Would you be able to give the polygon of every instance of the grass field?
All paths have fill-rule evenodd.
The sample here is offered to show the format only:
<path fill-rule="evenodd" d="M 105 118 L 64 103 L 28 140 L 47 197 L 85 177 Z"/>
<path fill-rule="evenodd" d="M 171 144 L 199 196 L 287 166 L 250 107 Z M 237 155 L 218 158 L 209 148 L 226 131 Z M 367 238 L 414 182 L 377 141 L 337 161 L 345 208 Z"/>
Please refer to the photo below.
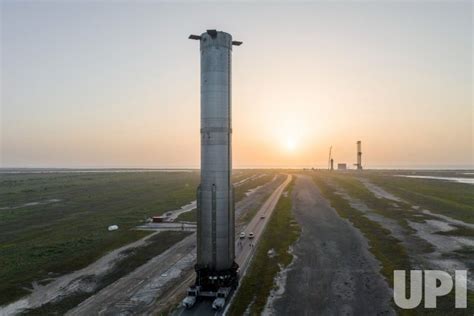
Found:
<path fill-rule="evenodd" d="M 176 221 L 197 222 L 197 210 L 195 209 L 192 210 L 181 214 L 177 217 Z"/>
<path fill-rule="evenodd" d="M 453 182 L 425 179 L 409 178 L 394 176 L 395 172 L 370 172 L 367 176 L 372 182 L 393 193 L 414 205 L 469 223 L 474 224 L 474 186 L 469 184 L 457 183 Z M 425 172 L 421 175 L 430 175 L 430 173 Z M 438 175 L 439 173 L 431 173 L 431 175 Z"/>
<path fill-rule="evenodd" d="M 237 221 L 240 224 L 248 224 L 253 218 L 260 208 L 260 206 L 256 206 L 245 210 L 245 211 Z M 273 178 L 275 174 L 271 173 L 272 174 L 267 174 L 261 178 L 255 179 L 253 184 L 255 185 L 254 187 L 260 186 L 265 184 L 271 181 Z M 250 189 L 252 189 L 252 187 L 248 186 L 244 187 L 240 187 L 235 191 L 239 191 L 239 195 L 240 195 L 244 196 L 245 192 L 246 192 Z M 272 193 L 273 192 L 268 192 L 263 198 L 263 200 L 266 200 Z"/>
<path fill-rule="evenodd" d="M 253 179 L 248 180 L 241 185 L 235 187 L 235 204 L 241 200 L 245 197 L 246 192 L 257 187 L 265 184 L 272 180 L 274 173 L 262 173 L 258 172 L 255 174 L 261 174 L 261 176 Z M 197 214 L 196 210 L 192 210 L 192 211 L 180 214 L 177 219 L 177 221 L 186 221 L 195 222 L 197 219 Z M 247 171 L 242 170 L 233 179 L 234 183 L 239 181 L 254 174 Z M 258 208 L 254 208 L 256 209 L 248 210 L 245 212 L 243 221 L 246 222 L 250 221 L 258 210 Z"/>
<path fill-rule="evenodd" d="M 149 216 L 159 214 L 182 206 L 195 198 L 195 191 L 199 181 L 199 172 L 112 172 L 110 173 L 59 173 L 31 174 L 2 174 L 0 187 L 0 305 L 13 301 L 28 293 L 32 281 L 39 281 L 79 269 L 91 263 L 107 252 L 146 236 L 149 232 L 131 230 Z M 108 232 L 107 227 L 112 224 L 117 224 L 121 228 L 117 231 Z"/>
<path fill-rule="evenodd" d="M 144 237 L 150 233 L 133 229 L 148 217 L 181 207 L 194 199 L 199 179 L 199 172 L 148 172 L 55 173 L 3 174 L 0 180 L 0 306 L 26 295 L 34 280 L 43 285 L 51 278 L 85 267 L 109 251 Z M 424 209 L 474 225 L 474 191 L 472 185 L 442 181 L 397 177 L 393 175 L 406 173 L 395 171 L 367 171 L 361 172 L 312 172 L 313 179 L 340 216 L 349 220 L 368 240 L 371 252 L 382 264 L 382 273 L 392 286 L 393 270 L 420 267 L 410 262 L 410 255 L 397 238 L 393 237 L 391 232 L 353 207 L 340 195 L 335 192 L 334 185 L 342 189 L 351 197 L 361 201 L 374 213 L 396 222 L 410 234 L 416 233 L 409 223 L 422 223 L 432 217 L 420 211 Z M 230 310 L 230 315 L 240 315 L 249 307 L 250 314 L 260 314 L 273 287 L 273 278 L 280 269 L 279 264 L 286 267 L 291 261 L 292 256 L 285 251 L 297 238 L 299 232 L 291 214 L 291 198 L 282 196 L 258 246 L 252 263 Z M 175 239 L 159 234 L 165 239 L 160 247 L 140 248 L 118 264 L 116 270 L 105 278 L 95 281 L 104 286 L 142 264 Z M 265 174 L 246 181 L 236 187 L 236 202 L 245 197 L 247 191 L 270 181 L 274 175 L 273 171 L 255 170 L 239 170 L 234 172 L 233 183 L 242 181 L 256 174 Z M 66 299 L 31 311 L 32 314 L 62 313 L 85 298 L 84 294 L 78 293 Z M 361 182 L 362 177 L 404 200 L 397 202 L 378 198 Z M 413 311 L 397 311 L 401 314 L 442 314 L 452 311 L 451 296 L 440 301 L 441 308 L 436 311 L 417 309 Z M 474 229 L 454 225 L 456 229 L 436 234 L 448 236 L 474 237 Z M 462 260 L 472 259 L 474 249 L 466 247 L 445 255 Z M 177 220 L 195 221 L 196 214 L 195 210 L 180 215 Z M 257 210 L 247 210 L 241 220 L 251 219 Z M 107 227 L 113 224 L 119 225 L 119 231 L 108 232 Z M 427 243 L 421 250 L 426 254 L 434 250 Z M 474 305 L 474 294 L 468 292 L 469 306 Z M 274 248 L 276 256 L 269 259 L 267 251 Z M 412 209 L 413 205 L 420 206 L 419 210 Z M 161 243 L 157 238 L 152 244 Z M 453 176 L 448 172 L 441 175 Z M 432 175 L 428 171 L 422 175 Z"/>
<path fill-rule="evenodd" d="M 292 205 L 291 198 L 291 193 L 286 196 L 281 196 L 274 212 L 258 244 L 256 251 L 246 274 L 242 281 L 239 289 L 235 296 L 232 304 L 229 309 L 228 315 L 243 315 L 246 309 L 250 315 L 258 315 L 262 313 L 271 290 L 274 286 L 274 278 L 281 268 L 288 266 L 291 262 L 293 257 L 288 252 L 289 246 L 296 241 L 300 233 L 300 229 L 293 217 L 291 209 Z M 274 256 L 268 257 L 268 251 L 274 249 Z M 292 182 L 289 187 L 290 192 L 293 185 Z"/>
<path fill-rule="evenodd" d="M 114 266 L 110 272 L 99 277 L 92 276 L 86 281 L 90 284 L 93 284 L 93 290 L 88 289 L 87 293 L 79 291 L 73 294 L 56 301 L 45 304 L 38 308 L 24 311 L 21 315 L 60 315 L 75 307 L 85 299 L 91 296 L 110 284 L 121 278 L 160 254 L 179 241 L 190 234 L 190 232 L 184 232 L 166 231 L 150 237 L 147 243 L 142 246 L 122 251 L 121 258 Z"/>
<path fill-rule="evenodd" d="M 356 175 L 350 174 L 327 174 L 326 178 L 349 194 L 351 197 L 363 202 L 369 209 L 382 216 L 389 218 L 398 222 L 398 224 L 409 231 L 414 231 L 408 224 L 407 220 L 418 222 L 424 221 L 425 215 L 415 212 L 411 209 L 411 205 L 402 201 L 395 203 L 392 201 L 385 199 L 378 198 L 368 189 L 363 185 Z M 322 180 L 321 175 L 318 179 Z"/>
<path fill-rule="evenodd" d="M 408 256 L 404 248 L 400 245 L 400 241 L 391 236 L 390 232 L 379 224 L 370 220 L 359 211 L 350 206 L 348 202 L 339 195 L 335 193 L 335 191 L 327 182 L 327 178 L 320 175 L 314 175 L 313 178 L 325 198 L 330 201 L 332 207 L 338 212 L 340 216 L 347 219 L 358 229 L 362 232 L 369 242 L 371 252 L 375 255 L 382 265 L 382 274 L 389 280 L 391 285 L 393 284 L 393 270 L 398 269 L 405 270 L 411 267 Z"/>
<path fill-rule="evenodd" d="M 313 178 L 323 194 L 337 211 L 341 217 L 346 218 L 367 238 L 372 253 L 380 262 L 382 266 L 381 271 L 393 289 L 393 270 L 397 269 L 401 270 L 420 269 L 420 262 L 415 262 L 411 260 L 412 255 L 420 255 L 409 253 L 397 238 L 393 237 L 390 231 L 378 223 L 370 219 L 362 212 L 354 208 L 340 194 L 336 194 L 336 186 L 342 189 L 351 197 L 362 202 L 374 213 L 395 221 L 404 228 L 407 234 L 415 234 L 414 229 L 409 226 L 408 222 L 417 222 L 422 223 L 431 217 L 413 209 L 411 203 L 434 210 L 438 213 L 469 222 L 469 211 L 472 207 L 468 204 L 474 193 L 470 185 L 454 183 L 395 177 L 391 174 L 377 172 L 351 173 L 338 173 L 318 172 L 313 174 Z M 413 310 L 402 310 L 393 305 L 399 315 L 419 315 L 423 314 L 436 315 L 471 315 L 471 311 L 461 310 L 453 310 L 454 295 L 452 293 L 446 297 L 438 298 L 438 308 L 434 310 L 426 309 L 419 307 Z M 402 201 L 394 203 L 384 198 L 378 198 L 360 182 L 360 177 L 367 177 L 372 182 L 403 198 L 406 202 Z M 451 235 L 472 236 L 473 231 L 465 228 L 458 228 L 455 230 L 439 233 L 445 235 Z M 454 255 L 462 259 L 472 254 L 472 249 L 462 249 L 459 253 Z M 426 242 L 420 251 L 425 254 L 431 253 L 435 248 Z M 472 306 L 474 302 L 474 292 L 468 292 L 468 306 Z M 434 208 L 437 198 L 446 200 L 443 207 Z"/>
<path fill-rule="evenodd" d="M 235 188 L 235 201 L 237 202 L 244 198 L 246 193 L 246 192 L 257 187 L 265 184 L 270 181 L 274 177 L 274 173 L 264 173 L 259 175 L 257 178 L 247 181 L 240 185 Z"/>

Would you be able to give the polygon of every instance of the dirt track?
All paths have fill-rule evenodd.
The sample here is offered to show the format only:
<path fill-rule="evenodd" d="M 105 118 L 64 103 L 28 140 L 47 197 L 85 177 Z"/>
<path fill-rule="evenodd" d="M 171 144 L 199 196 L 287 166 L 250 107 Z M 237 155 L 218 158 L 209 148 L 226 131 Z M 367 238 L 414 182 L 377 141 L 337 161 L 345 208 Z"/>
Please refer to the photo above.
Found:
<path fill-rule="evenodd" d="M 115 261 L 120 257 L 120 253 L 128 249 L 138 247 L 146 243 L 149 238 L 153 237 L 157 233 L 153 233 L 146 237 L 112 251 L 108 253 L 95 262 L 84 268 L 62 276 L 50 283 L 44 286 L 36 285 L 32 293 L 27 296 L 0 309 L 0 315 L 11 315 L 19 313 L 24 309 L 31 308 L 36 308 L 57 298 L 58 297 L 71 294 L 80 289 L 81 285 L 80 280 L 86 276 L 93 276 L 105 273 L 112 268 Z"/>
<path fill-rule="evenodd" d="M 171 307 L 178 297 L 184 295 L 187 286 L 194 274 L 192 269 L 195 257 L 195 234 L 175 245 L 159 256 L 154 258 L 130 274 L 123 277 L 81 303 L 67 314 L 71 315 L 88 315 L 145 314 L 154 314 Z M 236 208 L 236 218 L 248 209 L 261 205 L 267 194 L 273 192 L 284 179 L 284 175 L 280 175 L 237 203 Z"/>
<path fill-rule="evenodd" d="M 391 291 L 379 272 L 379 264 L 368 250 L 367 240 L 350 223 L 340 217 L 322 196 L 312 179 L 306 176 L 298 176 L 293 192 L 293 211 L 298 222 L 302 229 L 301 237 L 294 246 L 295 260 L 288 270 L 285 292 L 273 302 L 272 310 L 278 315 L 390 315 L 395 314 L 390 305 Z"/>

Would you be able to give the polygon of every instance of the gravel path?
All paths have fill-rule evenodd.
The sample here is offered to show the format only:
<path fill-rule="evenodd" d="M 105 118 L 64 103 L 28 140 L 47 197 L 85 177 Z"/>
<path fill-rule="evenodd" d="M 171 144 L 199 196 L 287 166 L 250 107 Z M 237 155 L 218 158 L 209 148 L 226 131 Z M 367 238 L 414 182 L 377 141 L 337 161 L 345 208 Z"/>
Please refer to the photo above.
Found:
<path fill-rule="evenodd" d="M 379 272 L 379 263 L 368 250 L 367 240 L 350 223 L 339 217 L 336 212 L 321 195 L 319 190 L 309 176 L 298 176 L 293 192 L 293 211 L 298 222 L 302 229 L 301 237 L 294 245 L 295 260 L 288 272 L 285 291 L 281 296 L 274 301 L 272 310 L 278 315 L 393 315 L 394 312 L 390 305 L 392 294 L 390 289 Z"/>
<path fill-rule="evenodd" d="M 186 238 L 166 251 L 97 293 L 83 302 L 76 308 L 68 312 L 69 315 L 131 315 L 146 315 L 156 313 L 160 310 L 169 308 L 169 303 L 184 294 L 188 283 L 194 279 L 193 267 L 195 260 L 195 235 Z M 251 194 L 247 196 L 236 204 L 236 217 L 240 216 L 246 209 L 256 207 L 262 204 L 266 195 L 274 191 L 277 186 L 285 179 L 284 175 L 279 175 Z M 182 290 L 175 291 L 177 287 Z"/>
<path fill-rule="evenodd" d="M 44 304 L 53 301 L 58 297 L 68 295 L 82 290 L 86 291 L 88 290 L 81 287 L 87 286 L 87 282 L 81 283 L 82 279 L 88 276 L 98 276 L 107 273 L 113 266 L 116 261 L 120 258 L 120 254 L 125 250 L 138 247 L 144 245 L 148 239 L 156 235 L 158 233 L 153 233 L 141 239 L 111 251 L 85 268 L 66 274 L 57 278 L 53 281 L 44 286 L 36 284 L 31 294 L 6 306 L 0 307 L 0 315 L 13 315 L 21 312 L 22 310 L 30 308 L 37 308 Z"/>

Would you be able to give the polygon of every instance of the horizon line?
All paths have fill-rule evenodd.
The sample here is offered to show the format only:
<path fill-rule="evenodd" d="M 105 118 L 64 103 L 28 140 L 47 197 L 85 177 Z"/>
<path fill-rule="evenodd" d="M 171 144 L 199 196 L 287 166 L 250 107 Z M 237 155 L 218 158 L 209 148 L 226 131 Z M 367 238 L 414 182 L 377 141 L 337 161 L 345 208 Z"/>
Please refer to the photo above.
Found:
<path fill-rule="evenodd" d="M 84 171 L 91 170 L 119 170 L 154 171 L 154 170 L 158 171 L 162 170 L 165 171 L 196 170 L 196 171 L 201 169 L 198 167 L 0 167 L 0 171 L 15 170 L 58 170 L 56 171 L 65 170 L 77 171 L 84 170 Z M 474 165 L 456 165 L 422 166 L 411 165 L 413 166 L 382 166 L 364 167 L 364 170 L 474 170 Z M 297 170 L 301 169 L 328 170 L 328 167 L 316 166 L 240 166 L 232 168 L 232 170 L 259 169 L 292 169 Z M 348 168 L 347 171 L 358 170 L 354 168 Z"/>

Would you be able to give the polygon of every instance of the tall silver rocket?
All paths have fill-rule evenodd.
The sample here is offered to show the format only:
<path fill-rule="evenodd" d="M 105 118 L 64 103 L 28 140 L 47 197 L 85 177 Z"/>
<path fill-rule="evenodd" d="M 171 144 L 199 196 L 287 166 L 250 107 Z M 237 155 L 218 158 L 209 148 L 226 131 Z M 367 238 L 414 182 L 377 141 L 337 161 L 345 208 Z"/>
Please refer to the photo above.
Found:
<path fill-rule="evenodd" d="M 197 274 L 196 284 L 206 287 L 217 287 L 224 286 L 235 278 L 237 266 L 234 261 L 235 255 L 235 248 L 234 192 L 231 180 L 232 170 L 232 136 L 231 93 L 231 58 L 233 45 L 240 46 L 241 42 L 233 41 L 230 34 L 214 30 L 209 30 L 201 35 L 192 35 L 188 38 L 200 41 L 201 83 L 201 182 L 197 192 L 197 262 L 195 267 Z"/>

